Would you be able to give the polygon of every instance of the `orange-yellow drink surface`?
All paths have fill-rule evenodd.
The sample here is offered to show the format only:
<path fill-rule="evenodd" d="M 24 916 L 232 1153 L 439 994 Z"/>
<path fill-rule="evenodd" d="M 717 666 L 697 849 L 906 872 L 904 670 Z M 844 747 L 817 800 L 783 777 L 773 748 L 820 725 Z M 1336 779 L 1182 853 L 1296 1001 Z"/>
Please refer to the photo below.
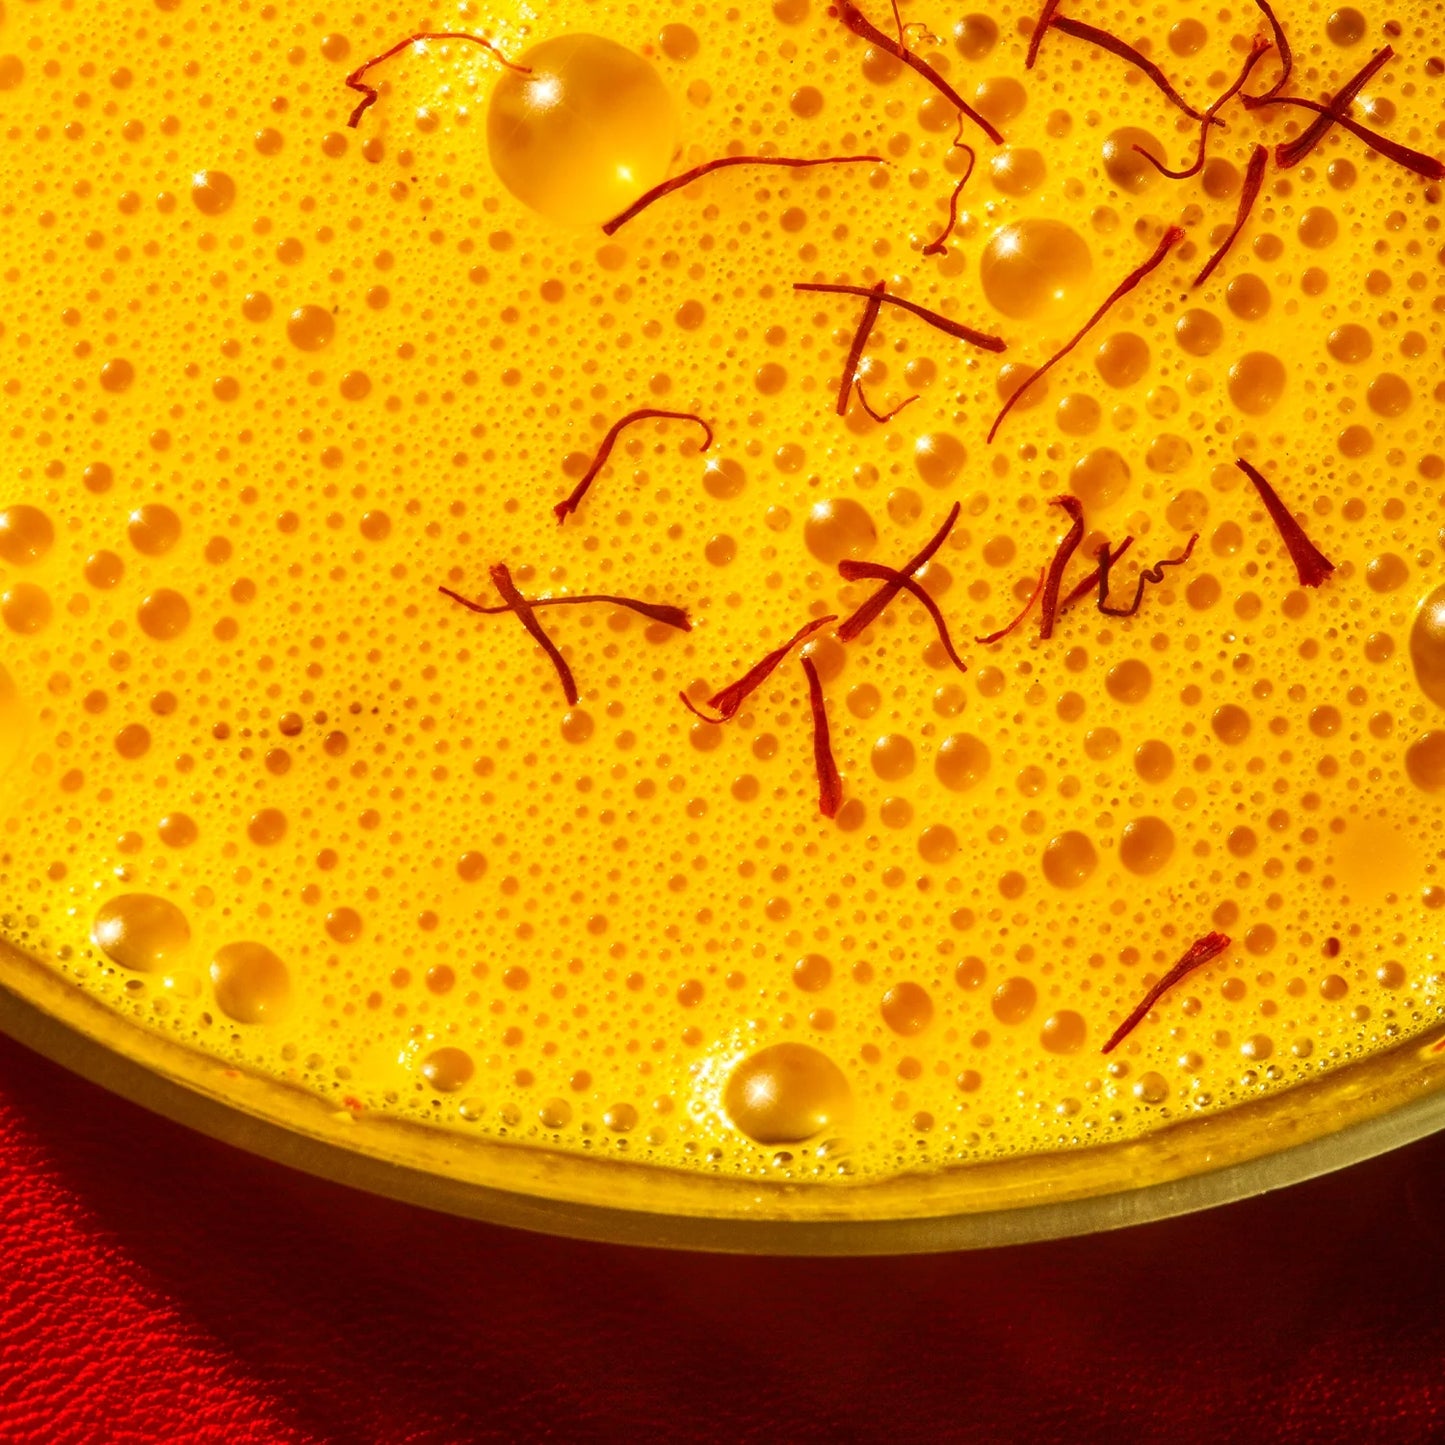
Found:
<path fill-rule="evenodd" d="M 1219 6 L 1202 22 L 1161 4 L 1139 16 L 1068 0 L 1025 67 L 1035 9 L 864 6 L 465 2 L 446 14 L 192 0 L 6 1 L 0 28 L 5 303 L 0 316 L 0 909 L 3 935 L 133 1022 L 336 1102 L 481 1136 L 736 1175 L 853 1179 L 1125 1138 L 1271 1092 L 1420 1033 L 1440 1018 L 1445 792 L 1441 196 L 1445 40 L 1428 5 L 1362 12 L 1299 0 Z M 717 169 L 602 230 L 650 186 L 729 155 L 838 162 Z M 1195 942 L 1216 933 L 1229 943 L 1168 987 L 1109 1053 L 1104 1045 Z M 811 622 L 820 624 L 756 686 L 708 704 Z M 1005 402 L 1101 309 L 1097 323 L 991 427 Z M 895 593 L 857 635 L 840 626 L 882 586 Z M 1097 553 L 1130 537 L 1099 608 Z M 1330 99 L 1388 45 L 1347 106 L 1319 119 Z M 415 31 L 477 34 L 400 46 Z"/>

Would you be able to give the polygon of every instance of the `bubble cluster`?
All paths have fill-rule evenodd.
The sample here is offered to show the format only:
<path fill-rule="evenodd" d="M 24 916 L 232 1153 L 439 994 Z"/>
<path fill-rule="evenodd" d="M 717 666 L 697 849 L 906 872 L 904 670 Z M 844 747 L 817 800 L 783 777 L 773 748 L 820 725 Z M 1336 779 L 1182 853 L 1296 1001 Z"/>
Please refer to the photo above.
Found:
<path fill-rule="evenodd" d="M 576 0 L 488 23 L 485 46 L 395 34 L 393 20 L 267 4 L 210 26 L 190 1 L 124 0 L 112 24 L 60 38 L 16 6 L 0 15 L 10 308 L 0 320 L 7 419 L 0 541 L 0 933 L 138 1027 L 349 1109 L 547 1149 L 779 1180 L 857 1179 L 1123 1139 L 1281 1089 L 1439 1025 L 1445 841 L 1445 450 L 1439 190 L 1338 127 L 1297 167 L 1272 166 L 1240 237 L 1206 283 L 1192 282 L 1233 226 L 1251 150 L 1299 135 L 1304 113 L 1231 105 L 1198 175 L 1175 181 L 1198 131 L 1117 59 L 1060 33 L 1024 68 L 1032 9 L 962 15 L 909 6 L 907 42 L 1007 138 L 995 149 L 919 75 L 808 0 L 712 14 Z M 1305 4 L 1286 14 L 1301 94 L 1334 91 L 1388 38 L 1397 56 L 1372 83 L 1367 124 L 1430 151 L 1445 90 L 1424 8 L 1388 15 Z M 1151 55 L 1183 93 L 1207 105 L 1262 23 L 1252 10 L 1143 25 Z M 664 179 L 720 157 L 880 157 L 808 170 L 736 165 L 679 188 L 606 235 L 600 227 Z M 1255 463 L 1335 571 L 1308 587 L 1238 457 Z M 1170 991 L 1109 1056 L 1101 1047 L 1153 984 L 1210 930 L 1232 946 Z M 1175 224 L 1185 239 L 1041 380 L 1035 375 Z M 819 727 L 800 654 L 816 675 L 843 798 L 832 820 L 819 814 Z M 865 299 L 823 287 L 885 284 L 890 301 L 863 340 L 846 417 L 836 407 Z M 718 723 L 701 706 L 810 624 L 819 624 Z M 1069 522 L 1057 497 L 1085 514 L 1045 641 L 1039 596 Z M 555 515 L 619 419 L 636 411 L 566 524 Z M 352 68 L 390 50 L 354 128 Z M 954 523 L 917 577 L 888 583 L 958 505 Z M 857 637 L 836 630 L 884 584 L 894 592 Z M 1102 612 L 1090 568 L 1123 541 Z M 508 609 L 493 567 L 535 604 Z M 1129 614 L 1140 571 L 1169 560 Z M 948 328 L 1002 337 L 994 352 Z"/>

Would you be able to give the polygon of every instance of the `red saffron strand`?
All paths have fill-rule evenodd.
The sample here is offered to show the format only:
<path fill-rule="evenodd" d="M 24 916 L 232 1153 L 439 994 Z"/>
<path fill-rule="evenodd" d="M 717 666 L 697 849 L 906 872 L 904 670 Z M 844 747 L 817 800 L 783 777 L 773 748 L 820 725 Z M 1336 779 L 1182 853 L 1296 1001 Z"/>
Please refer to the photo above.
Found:
<path fill-rule="evenodd" d="M 880 295 L 881 301 L 911 313 L 945 334 L 991 352 L 1003 352 L 1007 347 L 1002 338 L 981 332 L 962 323 L 956 322 L 938 312 L 883 290 Z M 793 291 L 870 297 L 879 289 L 839 283 L 800 283 L 794 282 Z"/>
<path fill-rule="evenodd" d="M 1189 560 L 1199 539 L 1199 533 L 1192 535 L 1182 553 L 1173 558 L 1162 559 L 1149 568 L 1142 569 L 1138 575 L 1135 594 L 1131 604 L 1123 609 L 1108 605 L 1109 578 L 1112 561 L 1109 544 L 1105 543 L 1098 549 L 1098 610 L 1105 615 L 1118 618 L 1134 617 L 1139 612 L 1147 584 L 1159 585 L 1163 583 L 1163 568 L 1182 566 Z"/>
<path fill-rule="evenodd" d="M 1336 120 L 1349 109 L 1359 92 L 1394 55 L 1393 49 L 1386 44 L 1330 99 L 1326 112 L 1316 116 L 1315 120 L 1293 141 L 1283 143 L 1276 147 L 1275 160 L 1281 168 L 1288 169 L 1302 162 L 1324 138 Z"/>
<path fill-rule="evenodd" d="M 680 694 L 682 702 L 694 715 L 705 721 L 720 724 L 731 720 L 738 712 L 747 698 L 762 685 L 781 663 L 792 649 L 818 631 L 837 620 L 836 615 L 829 615 L 806 623 L 783 645 L 769 653 L 738 680 L 721 689 L 707 700 L 707 706 L 716 710 L 720 716 L 713 718 L 700 711 L 687 697 L 685 693 Z"/>
<path fill-rule="evenodd" d="M 1273 34 L 1273 43 L 1279 56 L 1282 68 L 1279 77 L 1268 90 L 1257 95 L 1245 97 L 1246 105 L 1251 101 L 1262 102 L 1272 99 L 1285 85 L 1292 74 L 1293 56 L 1287 36 L 1268 0 L 1255 0 L 1256 5 L 1268 21 Z"/>
<path fill-rule="evenodd" d="M 886 284 L 880 280 L 867 293 L 867 303 L 853 336 L 841 376 L 836 411 L 839 416 L 846 416 L 851 391 L 868 341 L 879 314 Z"/>
<path fill-rule="evenodd" d="M 800 661 L 808 682 L 810 707 L 813 725 L 813 747 L 815 768 L 819 785 L 819 808 L 822 815 L 830 819 L 836 817 L 842 800 L 842 783 L 832 751 L 830 734 L 821 682 L 815 666 L 805 655 Z"/>
<path fill-rule="evenodd" d="M 869 403 L 863 390 L 861 381 L 855 383 L 858 399 L 864 411 L 875 423 L 886 424 L 892 420 L 907 407 L 920 399 L 918 394 L 911 395 L 898 405 L 885 414 L 879 414 Z"/>
<path fill-rule="evenodd" d="M 569 706 L 576 706 L 579 696 L 574 677 L 569 666 L 560 651 L 539 622 L 531 605 L 518 590 L 506 565 L 498 562 L 489 569 L 495 587 L 529 633 L 550 659 L 557 673 Z"/>
<path fill-rule="evenodd" d="M 1236 465 L 1253 483 L 1295 566 L 1300 586 L 1319 587 L 1334 570 L 1334 564 L 1313 544 L 1274 488 L 1256 467 L 1242 458 L 1236 458 Z"/>
<path fill-rule="evenodd" d="M 1050 22 L 1050 27 L 1095 45 L 1124 60 L 1144 73 L 1168 99 L 1194 120 L 1203 121 L 1206 117 L 1182 97 L 1158 66 L 1139 51 L 1112 33 L 1086 23 L 1055 15 Z"/>
<path fill-rule="evenodd" d="M 552 606 L 600 604 L 619 606 L 633 611 L 652 621 L 684 631 L 691 631 L 691 622 L 687 609 L 667 604 L 652 604 L 638 599 L 606 594 L 579 594 L 556 597 L 532 599 L 530 604 L 534 609 Z M 499 615 L 515 610 L 509 606 L 488 607 L 475 602 L 444 586 L 439 586 L 437 591 L 475 613 L 486 615 Z"/>
<path fill-rule="evenodd" d="M 1059 607 L 1059 596 L 1063 575 L 1072 556 L 1082 541 L 1085 531 L 1083 507 L 1077 498 L 1066 494 L 1053 498 L 1054 504 L 1060 506 L 1072 519 L 1071 529 L 1060 542 L 1049 565 L 1042 595 L 1040 633 L 1041 641 L 1051 638 Z"/>
<path fill-rule="evenodd" d="M 1166 972 L 1122 1022 L 1103 1046 L 1101 1052 L 1110 1053 L 1138 1026 L 1161 997 L 1191 973 L 1215 958 L 1231 945 L 1231 939 L 1222 933 L 1212 932 L 1194 941 L 1179 961 Z"/>
<path fill-rule="evenodd" d="M 814 158 L 765 157 L 754 155 L 732 156 L 705 162 L 676 177 L 663 181 L 646 192 L 626 209 L 605 223 L 601 229 L 610 236 L 655 202 L 715 171 L 738 166 L 766 166 L 802 169 L 826 165 L 839 165 L 865 163 L 888 164 L 884 157 L 867 154 Z"/>
<path fill-rule="evenodd" d="M 951 663 L 961 672 L 967 672 L 967 666 L 955 650 L 946 621 L 936 602 L 923 586 L 914 578 L 881 564 L 846 559 L 839 563 L 840 573 L 846 581 L 881 580 L 895 584 L 915 598 L 929 614 L 938 632 L 941 644 Z"/>
<path fill-rule="evenodd" d="M 569 515 L 576 511 L 595 478 L 605 464 L 621 432 L 632 423 L 650 419 L 666 419 L 692 421 L 702 428 L 705 434 L 705 440 L 700 450 L 705 451 L 711 447 L 714 437 L 713 429 L 704 419 L 693 413 L 651 408 L 643 408 L 626 414 L 613 425 L 604 438 L 592 462 L 569 496 L 552 508 L 561 526 Z"/>
<path fill-rule="evenodd" d="M 1242 89 L 1255 65 L 1271 47 L 1270 42 L 1256 36 L 1239 74 L 1230 87 L 1211 103 L 1200 126 L 1199 138 L 1195 160 L 1188 168 L 1176 171 L 1167 167 L 1142 146 L 1136 143 L 1132 148 L 1167 178 L 1180 180 L 1192 178 L 1202 170 L 1206 159 L 1209 130 L 1219 110 Z"/>
<path fill-rule="evenodd" d="M 1226 238 L 1216 250 L 1192 283 L 1194 288 L 1201 286 L 1213 273 L 1229 252 L 1245 226 L 1262 187 L 1269 154 L 1265 145 L 1257 144 L 1251 154 L 1242 184 L 1235 223 Z"/>
<path fill-rule="evenodd" d="M 904 585 L 901 580 L 890 580 L 855 610 L 837 629 L 840 640 L 846 643 L 855 640 L 891 603 Z M 938 530 L 918 553 L 897 571 L 898 578 L 911 578 L 932 559 L 947 537 L 961 512 L 961 504 L 955 502 Z"/>
<path fill-rule="evenodd" d="M 976 163 L 976 152 L 969 146 L 956 139 L 952 147 L 968 152 L 967 167 L 962 177 L 957 181 L 950 196 L 947 223 L 938 236 L 923 248 L 922 253 L 924 256 L 946 254 L 948 241 L 957 225 L 959 199 L 963 189 L 971 177 Z"/>
<path fill-rule="evenodd" d="M 1029 598 L 1015 618 L 1004 627 L 988 635 L 976 637 L 975 641 L 980 645 L 991 646 L 1003 640 L 1022 624 L 1038 599 L 1044 588 L 1047 569 L 1041 567 L 1037 581 Z"/>
<path fill-rule="evenodd" d="M 1030 71 L 1034 68 L 1040 47 L 1045 34 L 1052 24 L 1062 0 L 1046 0 L 1036 22 L 1030 38 L 1025 61 L 1025 68 Z"/>
<path fill-rule="evenodd" d="M 1094 570 L 1078 582 L 1059 604 L 1058 611 L 1059 615 L 1085 596 L 1091 594 L 1097 587 L 1100 576 L 1100 569 L 1097 565 Z M 1127 535 L 1118 547 L 1111 552 L 1108 561 L 1109 566 L 1116 564 L 1125 553 L 1129 551 L 1135 540 L 1132 535 Z"/>
<path fill-rule="evenodd" d="M 379 98 L 378 89 L 361 79 L 367 71 L 393 57 L 410 46 L 420 42 L 434 40 L 438 41 L 457 40 L 480 45 L 493 54 L 503 66 L 520 74 L 531 74 L 531 68 L 511 61 L 490 41 L 478 35 L 462 32 L 418 32 L 407 37 L 383 52 L 369 59 L 352 71 L 345 79 L 345 85 L 363 95 L 363 99 L 356 105 L 347 122 L 349 128 L 356 128 L 362 116 Z"/>
<path fill-rule="evenodd" d="M 918 30 L 922 37 L 937 45 L 942 44 L 941 39 L 928 30 L 927 26 L 921 22 L 911 22 L 905 25 L 901 18 L 900 8 L 897 0 L 891 0 L 891 5 L 900 44 L 906 44 L 907 30 Z"/>
<path fill-rule="evenodd" d="M 1439 180 L 1445 177 L 1445 165 L 1433 156 L 1398 142 L 1360 123 L 1347 114 L 1337 112 L 1333 107 L 1299 97 L 1276 96 L 1265 104 L 1299 107 L 1326 117 L 1362 140 L 1375 151 L 1426 179 Z"/>
<path fill-rule="evenodd" d="M 1179 226 L 1170 226 L 1164 233 L 1156 249 L 1149 259 L 1129 273 L 1073 337 L 1038 368 L 1024 385 L 1010 395 L 997 415 L 987 435 L 987 443 L 992 443 L 1002 423 L 1017 402 L 1029 388 L 1069 354 L 1092 328 L 1125 296 L 1131 292 L 1154 270 L 1163 262 L 1169 251 L 1186 235 Z"/>
<path fill-rule="evenodd" d="M 923 77 L 963 115 L 984 131 L 995 146 L 1003 144 L 1003 136 L 989 121 L 966 102 L 938 71 L 900 42 L 893 39 L 870 22 L 852 0 L 838 0 L 837 4 L 829 8 L 829 15 L 840 20 L 852 33 L 888 53 Z"/>

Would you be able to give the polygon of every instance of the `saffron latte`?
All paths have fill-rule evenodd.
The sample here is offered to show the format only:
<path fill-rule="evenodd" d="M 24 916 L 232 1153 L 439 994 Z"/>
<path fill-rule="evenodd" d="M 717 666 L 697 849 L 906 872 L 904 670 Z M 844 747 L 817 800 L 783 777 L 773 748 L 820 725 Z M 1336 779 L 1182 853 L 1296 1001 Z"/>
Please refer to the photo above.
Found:
<path fill-rule="evenodd" d="M 1038 10 L 844 7 L 466 3 L 410 45 L 423 17 L 197 0 L 7 3 L 0 31 L 7 234 L 0 596 L 0 864 L 4 936 L 129 1021 L 363 1113 L 571 1152 L 776 1179 L 857 1179 L 1130 1138 L 1287 1087 L 1421 1035 L 1441 1018 L 1445 700 L 1440 184 L 1376 142 L 1438 152 L 1445 70 L 1434 13 L 1229 4 L 1201 22 L 1156 5 L 1112 48 L 1088 31 L 1118 17 L 1067 4 L 1025 65 Z M 1388 45 L 1347 112 L 1316 112 Z M 625 215 L 652 186 L 734 158 Z"/>

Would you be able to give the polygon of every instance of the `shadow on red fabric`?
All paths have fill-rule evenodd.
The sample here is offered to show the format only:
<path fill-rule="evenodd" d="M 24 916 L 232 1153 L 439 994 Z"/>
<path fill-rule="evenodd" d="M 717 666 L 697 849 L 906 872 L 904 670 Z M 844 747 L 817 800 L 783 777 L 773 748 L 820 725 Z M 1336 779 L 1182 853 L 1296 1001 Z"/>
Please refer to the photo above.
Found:
<path fill-rule="evenodd" d="M 652 1252 L 526 1235 L 413 1209 L 309 1178 L 200 1137 L 97 1090 L 16 1045 L 0 1039 L 0 1429 L 4 1441 L 408 1441 L 673 1439 L 731 1441 L 1389 1439 L 1445 1439 L 1445 1135 L 1342 1173 L 1221 1210 L 1102 1236 L 957 1256 L 846 1260 L 734 1258 Z"/>

